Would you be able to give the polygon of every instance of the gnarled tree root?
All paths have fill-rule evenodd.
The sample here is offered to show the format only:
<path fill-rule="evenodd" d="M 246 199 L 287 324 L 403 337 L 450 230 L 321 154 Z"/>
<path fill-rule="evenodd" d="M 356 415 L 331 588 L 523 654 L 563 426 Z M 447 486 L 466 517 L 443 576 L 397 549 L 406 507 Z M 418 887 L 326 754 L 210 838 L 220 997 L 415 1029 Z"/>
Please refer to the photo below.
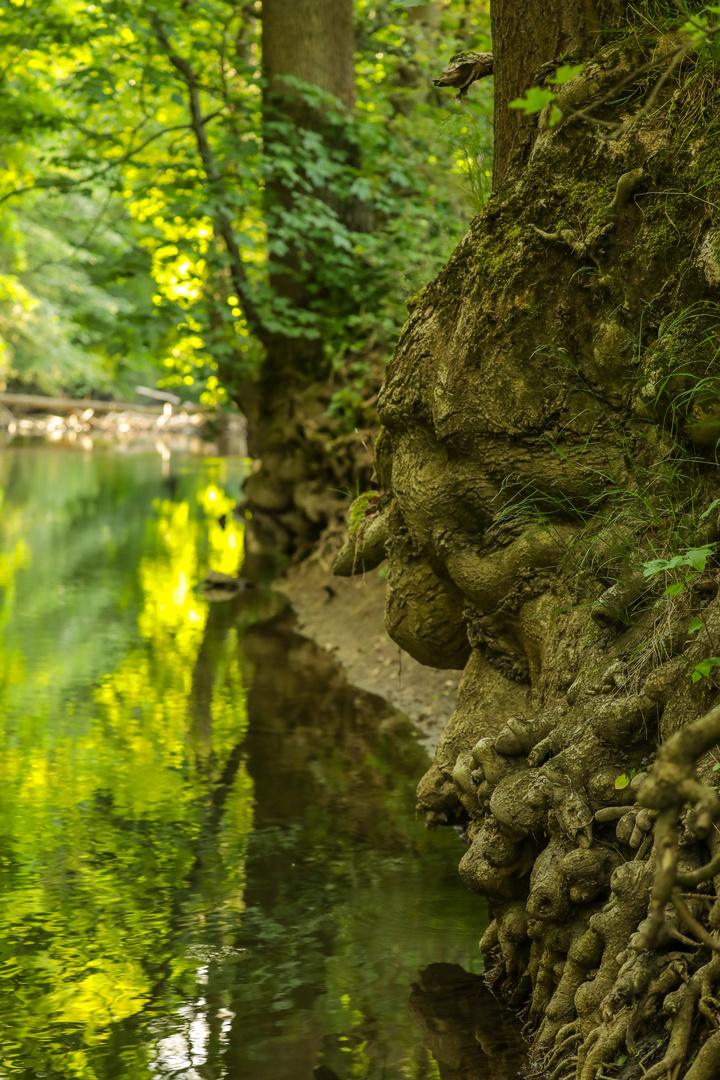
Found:
<path fill-rule="evenodd" d="M 716 853 L 707 864 L 689 870 L 683 868 L 680 838 L 683 815 L 689 802 L 692 808 L 692 831 L 696 839 L 703 840 L 720 815 L 720 800 L 715 790 L 698 779 L 697 760 L 720 741 L 720 708 L 716 708 L 694 724 L 686 725 L 660 748 L 657 760 L 638 792 L 641 805 L 658 814 L 654 827 L 654 874 L 648 915 L 630 941 L 621 970 L 600 1008 L 603 1024 L 587 1033 L 578 1055 L 577 1080 L 594 1080 L 622 1046 L 635 1052 L 634 1030 L 639 1018 L 647 1017 L 658 1002 L 670 1016 L 670 1038 L 662 1059 L 645 1071 L 644 1080 L 679 1080 L 690 1051 L 694 1024 L 698 1013 L 718 1028 L 717 1003 L 711 992 L 720 980 L 720 939 L 714 936 L 691 910 L 682 891 L 699 887 L 712 880 L 720 869 L 720 857 Z M 720 1033 L 716 1032 L 706 1042 L 686 1076 L 688 1080 L 714 1080 L 720 1073 Z M 711 959 L 687 978 L 682 969 L 692 961 L 692 953 L 680 953 L 678 961 L 665 951 L 672 939 L 694 947 L 693 940 L 678 932 L 676 920 L 711 953 Z M 684 980 L 675 990 L 670 987 L 679 977 Z M 717 902 L 710 916 L 711 923 L 717 914 Z"/>

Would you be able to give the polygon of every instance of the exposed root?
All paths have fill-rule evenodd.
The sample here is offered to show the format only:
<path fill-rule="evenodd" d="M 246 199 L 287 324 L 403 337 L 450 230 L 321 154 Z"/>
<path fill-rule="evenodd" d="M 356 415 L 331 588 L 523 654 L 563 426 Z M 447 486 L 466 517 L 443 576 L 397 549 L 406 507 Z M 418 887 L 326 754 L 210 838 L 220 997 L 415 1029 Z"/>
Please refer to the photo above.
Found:
<path fill-rule="evenodd" d="M 577 1055 L 564 1060 L 559 1064 L 551 1075 L 549 1080 L 559 1080 L 566 1076 L 571 1076 L 575 1070 L 570 1066 L 575 1066 L 578 1060 Z"/>
<path fill-rule="evenodd" d="M 628 1007 L 611 1023 L 591 1033 L 598 1036 L 591 1041 L 587 1039 L 578 1056 L 579 1074 L 580 1080 L 594 1080 L 602 1069 L 605 1062 L 611 1060 L 624 1043 L 631 1012 Z"/>
<path fill-rule="evenodd" d="M 656 868 L 648 917 L 639 930 L 637 947 L 649 949 L 657 946 L 662 938 L 666 919 L 666 906 L 671 901 L 687 927 L 706 944 L 720 951 L 720 945 L 700 927 L 687 910 L 678 887 L 694 886 L 711 879 L 716 871 L 717 857 L 705 866 L 685 873 L 679 865 L 679 844 L 678 833 L 681 815 L 687 802 L 692 803 L 694 810 L 696 835 L 706 836 L 712 824 L 720 815 L 720 798 L 715 790 L 700 782 L 696 773 L 697 760 L 720 741 L 720 708 L 716 708 L 695 723 L 684 727 L 661 747 L 653 771 L 641 788 L 639 799 L 643 806 L 659 811 L 655 827 L 655 844 Z"/>
<path fill-rule="evenodd" d="M 717 952 L 720 952 L 720 941 L 714 937 L 693 917 L 682 898 L 679 888 L 675 888 L 672 892 L 672 902 L 681 920 L 684 924 L 701 942 Z"/>
<path fill-rule="evenodd" d="M 712 1080 L 720 1075 L 720 1033 L 715 1033 L 705 1042 L 693 1064 L 686 1075 L 685 1080 Z"/>
<path fill-rule="evenodd" d="M 662 1060 L 645 1073 L 645 1080 L 677 1080 L 681 1068 L 686 1058 L 689 1045 L 696 998 L 691 981 L 674 993 L 680 995 L 679 1004 L 672 1026 L 670 1038 L 666 1052 Z M 666 998 L 665 1009 L 676 1007 L 676 1002 Z"/>
<path fill-rule="evenodd" d="M 554 1050 L 545 1061 L 542 1066 L 548 1070 L 561 1056 L 568 1048 L 576 1043 L 582 1036 L 579 1032 L 575 1032 L 559 1042 L 557 1044 Z"/>

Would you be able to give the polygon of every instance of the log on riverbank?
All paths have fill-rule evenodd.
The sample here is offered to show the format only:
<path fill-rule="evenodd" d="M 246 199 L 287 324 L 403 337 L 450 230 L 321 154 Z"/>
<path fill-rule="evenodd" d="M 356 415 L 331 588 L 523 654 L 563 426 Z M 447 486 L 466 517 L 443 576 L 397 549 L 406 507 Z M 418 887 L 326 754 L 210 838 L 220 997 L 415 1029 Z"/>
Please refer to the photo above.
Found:
<path fill-rule="evenodd" d="M 19 436 L 32 436 L 78 443 L 86 449 L 92 449 L 94 436 L 104 440 L 125 442 L 141 440 L 164 443 L 169 436 L 191 439 L 193 452 L 246 455 L 245 420 L 238 413 L 215 410 L 199 404 L 166 401 L 153 405 L 21 394 L 1 393 L 0 398 L 0 429 L 4 430 L 3 442 L 8 442 Z M 157 445 L 164 455 L 168 450 Z"/>
<path fill-rule="evenodd" d="M 144 415 L 159 416 L 167 413 L 168 404 L 172 412 L 172 405 L 168 403 L 152 405 L 90 399 L 76 399 L 61 397 L 45 397 L 40 395 L 0 393 L 0 404 L 11 413 L 80 413 L 90 409 L 96 414 L 129 412 Z M 208 414 L 214 412 L 205 406 L 190 402 L 184 402 L 179 411 L 189 414 Z"/>

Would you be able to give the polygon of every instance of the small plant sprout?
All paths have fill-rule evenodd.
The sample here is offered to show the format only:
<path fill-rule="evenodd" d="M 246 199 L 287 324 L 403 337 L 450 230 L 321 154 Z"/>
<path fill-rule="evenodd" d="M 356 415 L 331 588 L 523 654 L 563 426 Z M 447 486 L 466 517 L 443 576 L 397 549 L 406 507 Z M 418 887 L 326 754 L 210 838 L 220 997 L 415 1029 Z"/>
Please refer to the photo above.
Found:
<path fill-rule="evenodd" d="M 622 790 L 627 787 L 628 787 L 632 779 L 637 775 L 637 771 L 634 767 L 629 774 L 631 775 L 622 774 L 617 777 L 614 784 L 616 790 Z"/>
<path fill-rule="evenodd" d="M 680 569 L 692 571 L 680 581 L 672 582 L 665 590 L 663 595 L 670 596 L 676 596 L 701 573 L 705 570 L 708 560 L 713 555 L 715 544 L 708 544 L 700 547 L 688 549 L 685 553 L 679 554 L 669 559 L 654 559 L 643 563 L 643 577 L 652 578 L 661 573 Z"/>
<path fill-rule="evenodd" d="M 720 658 L 713 656 L 700 661 L 695 667 L 691 675 L 692 682 L 696 683 L 702 678 L 709 677 L 713 669 L 720 667 Z"/>
<path fill-rule="evenodd" d="M 689 550 L 670 559 L 656 559 L 644 563 L 644 577 L 651 578 L 660 573 L 678 570 L 692 570 L 682 580 L 671 583 L 662 594 L 669 597 L 678 595 L 701 573 L 705 570 L 708 560 L 714 554 L 715 544 L 708 544 Z M 700 660 L 691 673 L 692 684 L 697 683 L 701 679 L 710 677 L 713 669 L 720 667 L 720 658 L 713 656 Z M 686 634 L 691 635 L 704 628 L 712 647 L 715 647 L 707 625 L 702 617 L 691 620 Z M 704 514 L 708 515 L 719 501 L 715 500 Z"/>
<path fill-rule="evenodd" d="M 713 511 L 720 507 L 720 498 L 715 498 L 707 508 L 700 516 L 699 521 L 703 521 L 707 519 Z"/>
<path fill-rule="evenodd" d="M 509 104 L 511 108 L 521 109 L 526 115 L 531 115 L 542 111 L 548 103 L 553 103 L 550 112 L 549 123 L 551 127 L 558 123 L 564 114 L 555 101 L 558 95 L 555 91 L 539 86 L 533 86 L 528 89 L 523 97 L 512 100 Z M 550 84 L 559 87 L 569 82 L 581 72 L 584 64 L 576 65 L 562 65 L 556 71 L 553 77 L 548 80 Z"/>

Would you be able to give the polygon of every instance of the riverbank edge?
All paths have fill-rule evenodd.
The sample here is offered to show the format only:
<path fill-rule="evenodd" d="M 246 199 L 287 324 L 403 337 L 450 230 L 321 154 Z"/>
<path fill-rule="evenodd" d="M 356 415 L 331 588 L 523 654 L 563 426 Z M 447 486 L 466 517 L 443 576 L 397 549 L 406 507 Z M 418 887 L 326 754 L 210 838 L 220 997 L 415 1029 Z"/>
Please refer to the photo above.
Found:
<path fill-rule="evenodd" d="M 274 585 L 286 595 L 296 615 L 298 631 L 332 654 L 345 671 L 349 683 L 363 690 L 379 695 L 408 717 L 419 732 L 420 740 L 432 756 L 442 732 L 457 705 L 457 691 L 461 672 L 423 666 L 402 651 L 388 636 L 384 627 L 385 582 L 377 570 L 350 578 L 333 577 L 329 566 L 322 560 L 310 559 L 286 569 Z"/>

